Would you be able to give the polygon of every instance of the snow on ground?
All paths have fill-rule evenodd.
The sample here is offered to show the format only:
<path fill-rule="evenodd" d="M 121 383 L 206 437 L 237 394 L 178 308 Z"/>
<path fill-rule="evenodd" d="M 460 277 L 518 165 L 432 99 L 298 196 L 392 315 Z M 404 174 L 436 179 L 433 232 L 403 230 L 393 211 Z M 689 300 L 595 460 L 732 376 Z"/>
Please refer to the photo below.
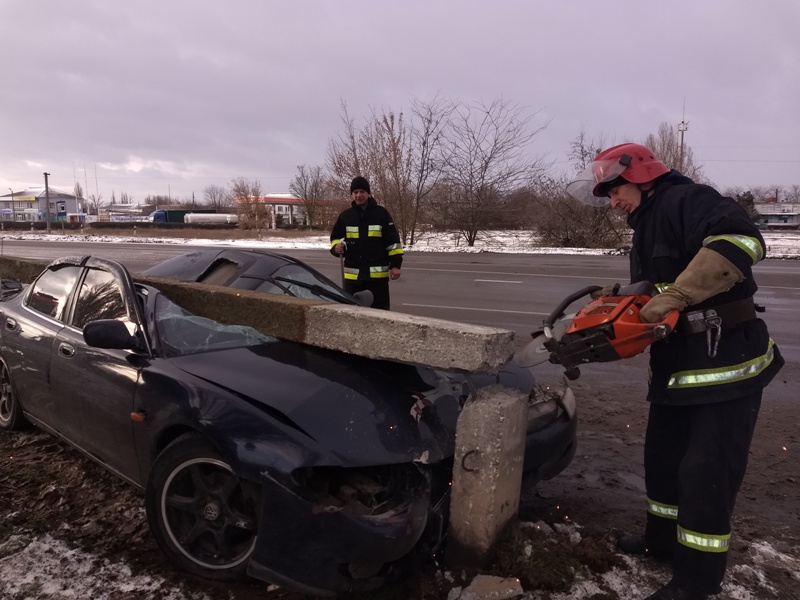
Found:
<path fill-rule="evenodd" d="M 132 590 L 145 590 L 165 600 L 204 600 L 202 596 L 190 595 L 156 577 L 134 576 L 125 564 L 111 562 L 71 548 L 48 535 L 32 540 L 11 539 L 0 551 L 0 590 L 14 598 L 31 597 L 51 599 L 74 598 L 94 598 L 100 600 L 123 597 Z M 302 249 L 325 248 L 329 246 L 329 236 L 310 236 L 299 238 L 268 237 L 263 240 L 220 240 L 68 235 L 8 232 L 2 235 L 1 239 L 54 241 L 151 243 L 164 244 L 240 246 L 281 249 Z M 491 232 L 479 240 L 473 248 L 468 247 L 453 234 L 425 235 L 420 242 L 405 251 L 446 252 L 486 252 L 576 254 L 610 254 L 616 251 L 572 248 L 541 248 L 533 246 L 534 238 L 530 232 Z M 789 572 L 795 572 L 800 586 L 800 561 L 778 552 L 765 541 L 751 549 L 749 563 L 730 568 L 723 591 L 730 598 L 738 600 L 756 600 L 767 580 L 763 568 L 777 564 L 787 565 Z M 603 586 L 615 591 L 620 597 L 643 596 L 654 589 L 651 569 L 641 569 L 641 561 L 626 557 L 626 570 L 614 570 L 603 575 Z M 767 233 L 763 235 L 768 247 L 768 256 L 774 258 L 800 258 L 800 233 Z M 585 580 L 579 582 L 567 593 L 547 596 L 553 600 L 587 600 L 602 591 L 597 582 Z M 535 591 L 521 596 L 530 600 L 537 600 L 543 596 Z M 25 590 L 36 590 L 35 596 L 26 596 Z"/>
<path fill-rule="evenodd" d="M 408 254 L 416 251 L 477 253 L 486 252 L 548 254 L 569 254 L 602 255 L 619 254 L 619 250 L 536 246 L 536 237 L 531 231 L 492 231 L 481 234 L 474 247 L 469 247 L 457 233 L 425 233 L 418 242 L 404 249 Z M 276 249 L 327 249 L 330 244 L 328 235 L 312 235 L 301 237 L 288 238 L 266 235 L 263 239 L 227 240 L 168 238 L 149 237 L 145 236 L 119 237 L 107 235 L 70 234 L 64 235 L 58 234 L 6 232 L 0 235 L 0 239 L 64 242 L 113 242 L 157 244 L 242 246 L 253 248 Z M 790 232 L 763 232 L 769 258 L 800 258 L 800 233 Z"/>

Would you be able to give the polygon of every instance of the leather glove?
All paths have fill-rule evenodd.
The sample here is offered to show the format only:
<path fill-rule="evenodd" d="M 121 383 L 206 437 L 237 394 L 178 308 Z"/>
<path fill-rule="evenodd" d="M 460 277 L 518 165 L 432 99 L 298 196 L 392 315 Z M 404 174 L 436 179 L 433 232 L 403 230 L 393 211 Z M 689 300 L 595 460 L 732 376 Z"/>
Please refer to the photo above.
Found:
<path fill-rule="evenodd" d="M 651 299 L 640 311 L 641 322 L 660 322 L 673 310 L 682 311 L 688 306 L 700 303 L 709 298 L 732 288 L 735 284 L 744 280 L 743 274 L 733 263 L 717 252 L 703 247 L 677 278 L 675 282 L 662 292 Z"/>
<path fill-rule="evenodd" d="M 616 293 L 620 287 L 619 283 L 604 286 L 602 289 L 590 293 L 590 298 L 594 300 L 603 296 L 617 295 Z"/>

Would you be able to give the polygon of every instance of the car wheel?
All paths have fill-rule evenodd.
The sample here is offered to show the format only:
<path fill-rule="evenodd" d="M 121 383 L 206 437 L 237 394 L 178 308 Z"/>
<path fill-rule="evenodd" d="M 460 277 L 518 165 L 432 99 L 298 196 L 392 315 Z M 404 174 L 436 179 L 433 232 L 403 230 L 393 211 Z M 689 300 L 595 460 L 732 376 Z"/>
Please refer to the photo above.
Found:
<path fill-rule="evenodd" d="M 17 395 L 10 377 L 10 372 L 4 360 L 0 359 L 0 429 L 13 430 L 18 430 L 26 428 L 29 424 L 25 418 Z"/>
<path fill-rule="evenodd" d="M 243 578 L 256 542 L 260 503 L 260 489 L 256 484 L 239 478 L 209 442 L 194 434 L 187 434 L 178 438 L 165 448 L 157 458 L 148 481 L 145 498 L 147 515 L 150 528 L 159 546 L 177 568 L 199 576 L 220 581 L 231 581 Z"/>

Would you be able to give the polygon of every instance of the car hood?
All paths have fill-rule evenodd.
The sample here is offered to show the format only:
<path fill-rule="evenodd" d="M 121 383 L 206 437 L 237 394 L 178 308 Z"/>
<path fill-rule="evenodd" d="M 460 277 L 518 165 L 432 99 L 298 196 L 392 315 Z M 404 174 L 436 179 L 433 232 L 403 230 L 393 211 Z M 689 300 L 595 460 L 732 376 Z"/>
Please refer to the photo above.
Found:
<path fill-rule="evenodd" d="M 374 360 L 287 342 L 279 341 L 271 344 L 199 354 L 172 359 L 173 364 L 183 371 L 280 413 L 298 429 L 315 441 L 323 451 L 335 455 L 344 466 L 359 466 L 417 461 L 425 463 L 438 462 L 453 455 L 456 421 L 461 409 L 459 401 L 465 393 L 463 377 L 404 364 Z"/>

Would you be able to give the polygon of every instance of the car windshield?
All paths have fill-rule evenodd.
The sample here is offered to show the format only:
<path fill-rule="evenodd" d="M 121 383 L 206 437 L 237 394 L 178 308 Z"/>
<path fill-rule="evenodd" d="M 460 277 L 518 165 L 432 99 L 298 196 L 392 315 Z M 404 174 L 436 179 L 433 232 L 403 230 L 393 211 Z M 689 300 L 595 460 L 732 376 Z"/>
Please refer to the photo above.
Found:
<path fill-rule="evenodd" d="M 166 356 L 180 356 L 221 349 L 253 346 L 278 341 L 274 337 L 265 335 L 253 328 L 239 325 L 225 325 L 210 319 L 193 315 L 164 296 L 160 295 L 156 298 L 155 313 L 155 323 L 162 349 Z"/>
<path fill-rule="evenodd" d="M 311 272 L 296 265 L 287 265 L 275 271 L 272 275 L 272 279 L 288 290 L 292 295 L 303 298 L 318 299 L 346 303 L 352 303 L 352 301 L 335 288 L 325 281 L 317 277 Z"/>

